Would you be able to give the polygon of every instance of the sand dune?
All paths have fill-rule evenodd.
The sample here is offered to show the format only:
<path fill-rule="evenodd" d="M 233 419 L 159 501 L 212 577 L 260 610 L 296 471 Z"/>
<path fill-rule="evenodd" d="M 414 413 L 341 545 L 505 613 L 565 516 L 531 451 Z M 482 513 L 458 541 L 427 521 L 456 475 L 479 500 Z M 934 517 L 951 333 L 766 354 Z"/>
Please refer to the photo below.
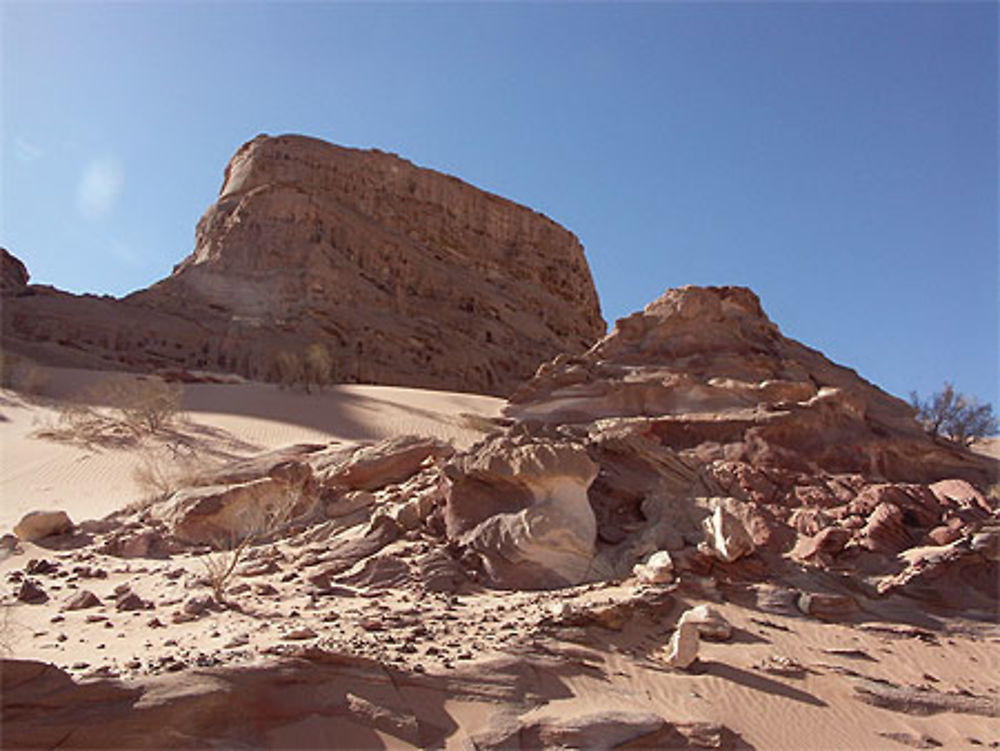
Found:
<path fill-rule="evenodd" d="M 23 514 L 35 509 L 56 508 L 66 510 L 74 521 L 101 517 L 143 497 L 149 491 L 135 475 L 148 463 L 173 471 L 188 470 L 297 443 L 362 442 L 409 434 L 438 438 L 465 448 L 482 435 L 464 415 L 488 418 L 497 416 L 503 400 L 475 395 L 393 387 L 347 385 L 329 387 L 318 393 L 281 389 L 269 383 L 184 384 L 184 411 L 179 421 L 162 434 L 119 445 L 89 445 L 43 437 L 46 430 L 60 427 L 59 405 L 67 401 L 90 401 L 84 396 L 88 388 L 111 375 L 105 372 L 52 368 L 42 396 L 29 399 L 14 392 L 0 391 L 0 497 L 4 498 L 0 514 L 0 530 L 9 531 Z"/>

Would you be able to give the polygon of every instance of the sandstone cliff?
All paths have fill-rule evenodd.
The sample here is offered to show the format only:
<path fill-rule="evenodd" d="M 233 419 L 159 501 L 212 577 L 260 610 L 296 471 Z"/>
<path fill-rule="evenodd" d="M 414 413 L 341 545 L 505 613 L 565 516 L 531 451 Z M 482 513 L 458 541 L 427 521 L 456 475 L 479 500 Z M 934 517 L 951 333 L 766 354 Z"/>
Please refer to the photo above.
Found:
<path fill-rule="evenodd" d="M 279 378 L 281 352 L 301 358 L 313 344 L 324 347 L 333 366 L 332 379 L 507 394 L 543 361 L 561 352 L 580 353 L 606 330 L 581 244 L 572 233 L 534 211 L 384 152 L 347 149 L 302 136 L 258 137 L 241 147 L 228 165 L 220 195 L 198 224 L 195 250 L 166 279 L 121 301 L 77 297 L 41 288 L 5 302 L 4 344 L 49 360 L 84 365 L 99 363 L 143 369 L 182 367 L 228 371 L 265 381 Z"/>

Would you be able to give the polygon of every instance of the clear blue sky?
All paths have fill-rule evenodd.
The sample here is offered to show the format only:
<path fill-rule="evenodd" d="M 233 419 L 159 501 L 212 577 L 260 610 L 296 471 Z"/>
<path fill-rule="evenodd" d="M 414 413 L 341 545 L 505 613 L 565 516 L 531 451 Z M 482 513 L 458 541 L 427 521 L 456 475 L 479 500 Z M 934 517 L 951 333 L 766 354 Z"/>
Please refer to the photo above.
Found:
<path fill-rule="evenodd" d="M 258 133 L 299 132 L 350 146 L 382 148 L 536 208 L 576 232 L 584 244 L 608 321 L 640 308 L 669 287 L 690 284 L 748 284 L 783 330 L 898 395 L 933 391 L 950 378 L 958 388 L 997 402 L 998 290 L 997 3 L 612 4 L 52 3 L 37 1 L 2 3 L 2 180 L 0 242 L 26 261 L 35 281 L 77 291 L 122 294 L 160 279 L 193 248 L 194 225 L 218 192 L 225 163 L 240 144 Z"/>

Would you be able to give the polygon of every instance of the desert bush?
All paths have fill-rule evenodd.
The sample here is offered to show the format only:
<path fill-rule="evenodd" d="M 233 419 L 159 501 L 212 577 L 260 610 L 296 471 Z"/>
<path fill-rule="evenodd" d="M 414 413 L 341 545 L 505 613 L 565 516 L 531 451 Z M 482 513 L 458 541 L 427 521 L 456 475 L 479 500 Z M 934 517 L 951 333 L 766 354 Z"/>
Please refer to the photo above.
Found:
<path fill-rule="evenodd" d="M 301 360 L 296 354 L 286 351 L 282 351 L 277 354 L 275 361 L 275 367 L 278 385 L 282 388 L 287 388 L 294 387 L 302 381 L 303 375 L 303 365 Z"/>
<path fill-rule="evenodd" d="M 121 421 L 138 432 L 157 433 L 174 421 L 180 413 L 183 400 L 183 389 L 179 384 L 169 383 L 156 376 L 140 376 L 115 375 L 104 379 L 93 386 L 88 393 L 89 401 L 108 405 L 119 414 Z"/>
<path fill-rule="evenodd" d="M 163 451 L 148 448 L 139 452 L 139 461 L 132 471 L 132 478 L 142 494 L 142 498 L 130 507 L 130 510 L 138 510 L 170 495 L 179 489 L 199 484 L 215 463 L 211 460 L 193 451 L 183 453 L 168 445 L 172 453 L 168 458 Z"/>
<path fill-rule="evenodd" d="M 910 393 L 910 404 L 916 411 L 916 418 L 931 436 L 943 436 L 968 447 L 977 439 L 995 434 L 999 427 L 991 404 L 981 402 L 976 398 L 957 392 L 951 383 L 946 382 L 942 390 L 925 399 L 921 399 L 916 391 Z"/>
<path fill-rule="evenodd" d="M 225 595 L 232 575 L 250 547 L 256 543 L 266 541 L 285 528 L 292 519 L 301 498 L 297 493 L 290 492 L 276 504 L 255 506 L 245 521 L 243 534 L 231 535 L 228 539 L 217 541 L 215 547 L 222 549 L 208 556 L 205 560 L 206 578 L 216 600 L 221 603 L 225 602 Z"/>
<path fill-rule="evenodd" d="M 306 391 L 310 392 L 310 387 L 314 386 L 319 390 L 330 384 L 333 365 L 333 360 L 327 348 L 319 343 L 314 343 L 307 348 L 304 359 L 303 380 Z"/>
<path fill-rule="evenodd" d="M 0 350 L 0 384 L 3 388 L 7 388 L 27 394 L 37 395 L 42 393 L 50 380 L 49 374 L 40 366 L 29 358 Z"/>

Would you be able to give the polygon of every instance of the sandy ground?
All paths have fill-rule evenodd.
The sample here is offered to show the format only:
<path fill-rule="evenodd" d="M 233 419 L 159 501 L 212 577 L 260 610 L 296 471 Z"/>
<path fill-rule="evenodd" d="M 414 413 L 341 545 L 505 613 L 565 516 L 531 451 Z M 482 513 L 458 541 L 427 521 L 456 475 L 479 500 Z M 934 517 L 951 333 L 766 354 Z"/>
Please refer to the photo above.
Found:
<path fill-rule="evenodd" d="M 448 699 L 433 711 L 444 712 L 455 727 L 443 747 L 460 749 L 502 709 L 529 719 L 615 710 L 652 712 L 675 722 L 702 721 L 722 724 L 739 736 L 738 748 L 805 750 L 809 749 L 1000 748 L 1000 631 L 995 625 L 961 620 L 934 621 L 913 609 L 915 619 L 934 623 L 930 630 L 885 623 L 887 616 L 871 609 L 850 623 L 824 623 L 811 618 L 761 612 L 743 604 L 747 595 L 700 597 L 675 591 L 673 606 L 657 621 L 634 617 L 621 629 L 552 627 L 552 617 L 564 603 L 586 608 L 635 598 L 635 581 L 601 583 L 555 592 L 500 592 L 468 587 L 457 594 L 428 593 L 417 587 L 375 588 L 340 586 L 337 597 L 319 595 L 308 581 L 308 546 L 285 542 L 254 549 L 235 574 L 229 598 L 236 607 L 197 609 L 205 594 L 205 555 L 183 554 L 164 559 L 120 559 L 87 547 L 23 545 L 0 561 L 4 601 L 0 648 L 12 657 L 49 661 L 82 681 L 116 677 L 127 684 L 175 674 L 195 676 L 223 666 L 262 665 L 306 643 L 334 653 L 358 655 L 422 680 L 459 675 L 487 681 L 495 658 L 556 654 L 561 668 L 545 678 L 541 705 L 526 710 L 507 699 Z M 97 374 L 55 370 L 45 400 L 29 400 L 8 391 L 1 394 L 0 532 L 8 530 L 25 511 L 41 508 L 65 509 L 75 521 L 101 517 L 149 492 L 136 475 L 145 460 L 179 450 L 194 464 L 239 457 L 297 442 L 363 441 L 403 434 L 434 436 L 465 447 L 481 436 L 475 420 L 497 416 L 502 401 L 487 397 L 384 387 L 344 386 L 309 395 L 259 384 L 185 385 L 185 418 L 170 439 L 145 440 L 138 445 L 94 446 L 39 435 L 59 422 L 58 404 L 50 398 L 71 396 Z M 668 669 L 663 649 L 682 610 L 709 600 L 734 627 L 731 640 L 702 643 L 699 661 L 687 672 Z M 927 695 L 967 699 L 988 711 L 914 713 L 873 706 L 860 700 L 857 686 L 865 679 Z M 386 748 L 415 748 L 392 732 L 344 725 L 340 744 Z M 414 560 L 433 544 L 417 535 L 394 542 L 389 555 Z M 13 599 L 28 574 L 43 585 L 48 599 L 34 605 Z M 274 736 L 275 745 L 300 746 L 318 730 L 307 723 Z M 135 610 L 115 606 L 123 587 L 147 603 Z M 83 609 L 69 610 L 68 602 L 86 590 L 99 601 Z"/>
<path fill-rule="evenodd" d="M 185 602 L 206 592 L 197 582 L 202 569 L 196 557 L 176 557 L 168 561 L 118 559 L 56 551 L 25 544 L 23 553 L 0 562 L 0 574 L 6 579 L 29 559 L 45 558 L 67 574 L 81 566 L 106 573 L 106 579 L 82 574 L 40 576 L 52 598 L 41 605 L 20 604 L 7 610 L 3 632 L 14 657 L 51 661 L 83 681 L 113 676 L 128 683 L 187 670 L 201 674 L 220 665 L 266 664 L 266 657 L 309 643 L 334 653 L 361 655 L 406 674 L 432 678 L 490 673 L 490 661 L 507 655 L 563 654 L 562 668 L 548 679 L 542 705 L 523 713 L 522 718 L 569 717 L 603 711 L 652 712 L 676 722 L 718 722 L 738 734 L 741 742 L 757 749 L 905 749 L 897 737 L 929 739 L 947 749 L 1000 746 L 1000 632 L 985 625 L 953 623 L 935 632 L 881 622 L 872 614 L 860 623 L 829 623 L 756 611 L 732 602 L 712 603 L 734 628 L 732 640 L 702 643 L 699 660 L 690 671 L 670 670 L 663 661 L 664 647 L 679 613 L 698 598 L 679 599 L 661 623 L 635 618 L 620 631 L 601 627 L 553 629 L 545 623 L 561 604 L 586 605 L 626 600 L 636 592 L 632 583 L 591 585 L 558 592 L 500 592 L 469 589 L 458 596 L 421 594 L 408 589 L 344 590 L 341 596 L 316 600 L 295 575 L 294 551 L 285 548 L 274 572 L 237 576 L 239 610 L 209 611 L 192 620 L 176 622 Z M 910 689 L 971 698 L 992 705 L 994 716 L 943 711 L 922 715 L 884 709 L 861 702 L 855 687 L 861 677 Z M 524 711 L 509 701 L 445 701 L 444 710 L 458 728 L 444 745 L 458 750 L 500 710 Z M 128 612 L 115 609 L 115 588 L 126 585 L 156 607 Z M 100 598 L 101 605 L 71 612 L 64 605 L 83 589 Z M 413 747 L 397 738 L 382 736 L 385 748 Z"/>
<path fill-rule="evenodd" d="M 180 420 L 162 435 L 120 445 L 90 444 L 44 437 L 47 430 L 59 429 L 61 400 L 80 399 L 89 386 L 109 375 L 101 372 L 52 368 L 42 396 L 29 400 L 12 391 L 0 391 L 0 533 L 9 531 L 26 512 L 42 509 L 65 509 L 74 522 L 102 517 L 150 494 L 152 489 L 136 475 L 148 466 L 190 471 L 296 443 L 359 442 L 409 434 L 439 438 L 464 448 L 483 435 L 461 416 L 495 417 L 504 402 L 493 397 L 392 387 L 347 385 L 329 387 L 318 393 L 284 390 L 269 384 L 188 384 L 184 386 L 184 411 Z"/>

